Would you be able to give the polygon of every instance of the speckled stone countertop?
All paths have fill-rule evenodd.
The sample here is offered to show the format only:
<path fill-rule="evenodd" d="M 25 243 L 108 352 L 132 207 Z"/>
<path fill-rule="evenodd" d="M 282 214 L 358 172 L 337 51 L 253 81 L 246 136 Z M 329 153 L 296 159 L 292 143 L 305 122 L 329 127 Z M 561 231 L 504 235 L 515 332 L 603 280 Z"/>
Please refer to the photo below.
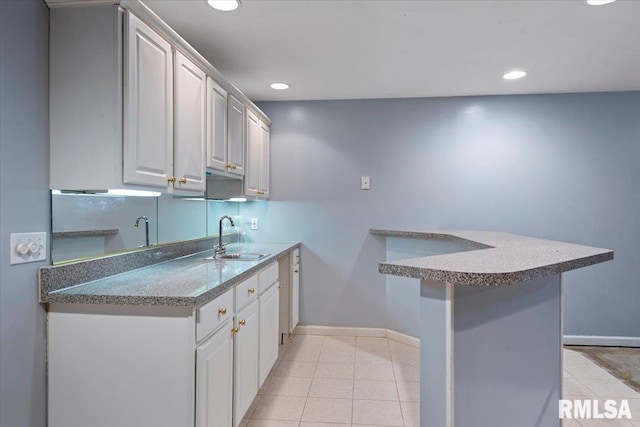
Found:
<path fill-rule="evenodd" d="M 456 285 L 492 286 L 511 285 L 607 261 L 613 259 L 614 254 L 611 250 L 522 236 L 499 232 L 455 230 L 437 230 L 429 229 L 417 231 L 380 229 L 371 229 L 370 234 L 381 236 L 458 241 L 472 244 L 477 250 L 379 263 L 379 273 L 444 282 Z"/>
<path fill-rule="evenodd" d="M 115 235 L 119 233 L 119 229 L 99 229 L 95 230 L 83 230 L 61 231 L 56 231 L 52 232 L 52 237 L 57 238 L 87 237 L 104 236 Z"/>
<path fill-rule="evenodd" d="M 275 261 L 281 256 L 300 246 L 298 242 L 289 243 L 265 243 L 233 244 L 227 245 L 227 252 L 266 253 L 270 255 L 256 261 L 222 260 L 206 260 L 205 258 L 214 255 L 213 250 L 198 253 L 96 280 L 46 293 L 41 302 L 55 303 L 110 304 L 156 306 L 200 306 L 220 295 L 236 284 L 241 282 Z"/>

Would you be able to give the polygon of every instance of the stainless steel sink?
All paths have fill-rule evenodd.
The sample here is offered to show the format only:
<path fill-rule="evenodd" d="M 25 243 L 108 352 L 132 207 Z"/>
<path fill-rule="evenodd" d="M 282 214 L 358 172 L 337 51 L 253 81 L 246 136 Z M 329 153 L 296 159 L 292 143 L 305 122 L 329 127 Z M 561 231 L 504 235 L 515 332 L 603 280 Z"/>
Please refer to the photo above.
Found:
<path fill-rule="evenodd" d="M 270 254 L 254 253 L 229 253 L 216 256 L 211 256 L 204 259 L 211 260 L 231 260 L 248 261 L 259 260 L 269 255 Z"/>

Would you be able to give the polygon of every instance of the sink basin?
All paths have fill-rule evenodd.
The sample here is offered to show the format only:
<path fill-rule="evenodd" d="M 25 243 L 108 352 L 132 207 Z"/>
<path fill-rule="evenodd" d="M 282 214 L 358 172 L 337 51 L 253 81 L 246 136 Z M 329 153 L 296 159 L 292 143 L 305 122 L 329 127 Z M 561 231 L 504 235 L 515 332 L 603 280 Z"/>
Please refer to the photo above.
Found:
<path fill-rule="evenodd" d="M 217 257 L 213 256 L 204 259 L 211 260 L 235 260 L 246 261 L 259 260 L 269 255 L 270 254 L 252 253 L 226 253 L 228 254 L 221 255 Z"/>

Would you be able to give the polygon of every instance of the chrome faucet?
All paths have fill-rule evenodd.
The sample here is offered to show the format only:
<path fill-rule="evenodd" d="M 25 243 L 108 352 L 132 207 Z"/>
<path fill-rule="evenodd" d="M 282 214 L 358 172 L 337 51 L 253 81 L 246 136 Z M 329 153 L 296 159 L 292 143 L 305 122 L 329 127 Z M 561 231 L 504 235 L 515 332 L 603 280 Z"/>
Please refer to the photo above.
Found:
<path fill-rule="evenodd" d="M 145 243 L 144 247 L 148 247 L 150 246 L 149 239 L 149 219 L 145 216 L 144 215 L 137 218 L 135 223 L 135 227 L 138 227 L 139 225 L 140 220 L 144 220 L 145 222 Z"/>
<path fill-rule="evenodd" d="M 235 226 L 233 219 L 229 216 L 225 215 L 220 218 L 219 223 L 219 241 L 218 245 L 215 246 L 215 254 L 216 258 L 218 258 L 222 256 L 226 253 L 226 249 L 225 246 L 222 241 L 222 225 L 224 220 L 227 219 L 229 220 L 231 226 Z"/>

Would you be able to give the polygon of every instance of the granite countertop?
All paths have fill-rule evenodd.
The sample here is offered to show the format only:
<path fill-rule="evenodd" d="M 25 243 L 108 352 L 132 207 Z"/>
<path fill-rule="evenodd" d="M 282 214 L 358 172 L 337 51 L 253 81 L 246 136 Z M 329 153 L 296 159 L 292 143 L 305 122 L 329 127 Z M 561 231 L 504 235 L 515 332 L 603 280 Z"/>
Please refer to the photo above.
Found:
<path fill-rule="evenodd" d="M 278 257 L 300 246 L 298 242 L 290 243 L 267 243 L 231 244 L 227 246 L 227 252 L 266 253 L 270 255 L 258 260 L 251 261 L 227 260 L 204 260 L 214 254 L 213 250 L 201 252 L 96 280 L 46 293 L 46 303 L 116 304 L 127 305 L 167 306 L 200 306 L 220 295 L 230 288 L 250 277 L 263 268 L 276 261 Z"/>
<path fill-rule="evenodd" d="M 52 237 L 57 238 L 87 237 L 104 236 L 115 235 L 119 233 L 119 229 L 98 229 L 94 230 L 82 230 L 60 231 L 52 231 Z"/>
<path fill-rule="evenodd" d="M 476 250 L 387 262 L 379 263 L 379 273 L 444 282 L 456 285 L 493 286 L 510 285 L 607 261 L 613 259 L 614 254 L 611 250 L 516 235 L 501 232 L 429 229 L 416 231 L 381 229 L 371 229 L 370 234 L 381 236 L 444 240 L 470 243 Z"/>

